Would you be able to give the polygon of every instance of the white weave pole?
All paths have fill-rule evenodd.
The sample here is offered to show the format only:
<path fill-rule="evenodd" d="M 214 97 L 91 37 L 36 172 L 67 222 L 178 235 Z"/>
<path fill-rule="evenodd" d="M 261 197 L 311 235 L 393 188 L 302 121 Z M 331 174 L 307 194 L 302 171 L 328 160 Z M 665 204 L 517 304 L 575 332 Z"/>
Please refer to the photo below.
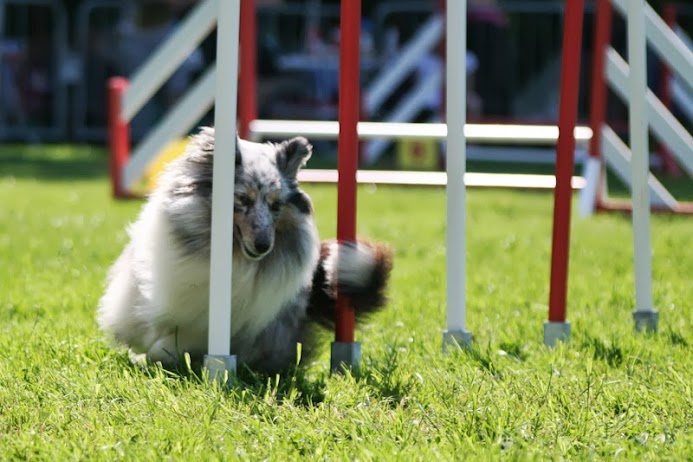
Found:
<path fill-rule="evenodd" d="M 636 304 L 633 316 L 637 330 L 655 330 L 657 325 L 657 312 L 653 309 L 650 214 L 650 203 L 648 182 L 649 168 L 649 156 L 646 96 L 647 92 L 645 14 L 645 0 L 629 0 L 627 14 L 628 57 L 630 66 L 629 81 L 629 117 L 630 147 L 632 154 L 632 180 L 631 184 L 632 204 L 632 217 L 634 244 L 634 263 Z"/>
<path fill-rule="evenodd" d="M 240 0 L 218 0 L 215 125 L 215 141 L 212 201 L 209 326 L 208 341 L 208 355 L 205 356 L 204 365 L 208 370 L 211 378 L 223 382 L 236 371 L 236 356 L 230 354 L 231 348 L 232 255 L 233 249 L 233 217 L 236 135 L 237 91 L 239 34 Z"/>
<path fill-rule="evenodd" d="M 446 9 L 446 96 L 447 154 L 446 166 L 447 174 L 447 269 L 447 329 L 443 335 L 443 351 L 457 345 L 464 346 L 470 344 L 472 335 L 466 328 L 466 235 L 465 231 L 466 195 L 464 178 L 466 167 L 466 144 L 464 130 L 466 119 L 466 24 L 467 0 L 447 0 Z"/>

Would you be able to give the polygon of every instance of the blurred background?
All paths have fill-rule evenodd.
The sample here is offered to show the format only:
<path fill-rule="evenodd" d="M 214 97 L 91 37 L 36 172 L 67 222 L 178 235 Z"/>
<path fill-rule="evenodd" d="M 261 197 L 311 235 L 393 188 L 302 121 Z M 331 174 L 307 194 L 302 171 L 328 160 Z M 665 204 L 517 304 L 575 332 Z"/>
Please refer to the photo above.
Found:
<path fill-rule="evenodd" d="M 106 80 L 113 75 L 129 76 L 175 28 L 196 2 L 189 0 L 0 0 L 0 142 L 38 142 L 106 143 Z M 563 0 L 468 0 L 468 49 L 466 53 L 468 69 L 468 119 L 472 122 L 532 123 L 557 123 Z M 339 0 L 257 0 L 258 114 L 260 118 L 336 120 L 337 116 L 339 23 Z M 435 22 L 445 3 L 440 0 L 364 0 L 361 36 L 362 90 L 366 96 L 408 48 L 417 50 L 417 65 L 380 99 L 374 98 L 362 108 L 363 120 L 424 122 L 444 120 L 443 108 L 444 32 L 436 33 Z M 214 61 L 216 36 L 211 34 L 132 122 L 132 140 L 136 143 Z M 587 121 L 594 3 L 587 0 L 583 49 L 579 120 L 583 125 Z M 649 1 L 656 11 L 690 35 L 693 24 L 693 2 Z M 626 108 L 610 96 L 609 113 L 611 127 L 623 127 L 628 118 Z M 612 44 L 625 57 L 625 24 L 616 14 Z M 375 162 L 392 155 L 396 147 L 388 142 L 371 148 L 367 160 Z M 650 87 L 656 91 L 660 86 L 660 63 L 650 54 Z M 332 156 L 335 143 L 325 142 L 320 151 Z M 199 123 L 212 123 L 210 113 Z"/>

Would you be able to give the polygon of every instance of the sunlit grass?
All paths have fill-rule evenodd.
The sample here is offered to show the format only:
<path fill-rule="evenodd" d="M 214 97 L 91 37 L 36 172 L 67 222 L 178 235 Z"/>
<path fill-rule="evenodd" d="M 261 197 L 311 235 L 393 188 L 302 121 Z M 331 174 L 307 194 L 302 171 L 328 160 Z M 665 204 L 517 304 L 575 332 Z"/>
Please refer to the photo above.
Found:
<path fill-rule="evenodd" d="M 655 307 L 661 312 L 658 335 L 636 335 L 631 318 L 634 301 L 631 234 L 629 217 L 608 214 L 573 222 L 569 293 L 569 317 L 573 324 L 571 342 L 551 350 L 542 346 L 542 325 L 547 313 L 552 197 L 545 193 L 473 190 L 468 193 L 468 323 L 476 342 L 470 350 L 441 355 L 442 330 L 445 326 L 445 198 L 443 189 L 360 188 L 359 193 L 359 235 L 392 243 L 396 253 L 389 308 L 357 333 L 364 353 L 360 378 L 328 375 L 330 334 L 325 334 L 325 353 L 314 362 L 276 379 L 243 374 L 237 386 L 224 391 L 195 374 L 180 377 L 154 368 L 143 370 L 130 365 L 123 350 L 112 349 L 96 328 L 94 310 L 106 271 L 125 243 L 125 225 L 136 217 L 141 201 L 115 202 L 110 198 L 103 160 L 87 148 L 74 156 L 60 152 L 42 158 L 39 151 L 24 164 L 20 158 L 0 165 L 0 460 L 157 460 L 314 459 L 351 460 L 568 459 L 685 460 L 693 454 L 693 250 L 693 219 L 656 215 L 652 222 Z M 336 191 L 333 187 L 309 186 L 323 238 L 335 236 Z"/>

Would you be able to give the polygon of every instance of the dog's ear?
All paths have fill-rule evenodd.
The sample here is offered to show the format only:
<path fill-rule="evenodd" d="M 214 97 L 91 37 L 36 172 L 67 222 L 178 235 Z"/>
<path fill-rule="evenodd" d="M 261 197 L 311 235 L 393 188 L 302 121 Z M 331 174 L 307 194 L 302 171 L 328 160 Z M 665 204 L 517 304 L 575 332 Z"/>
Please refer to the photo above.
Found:
<path fill-rule="evenodd" d="M 242 165 L 242 158 L 240 148 L 240 138 L 237 133 L 236 137 L 235 150 L 235 166 L 238 167 Z"/>
<path fill-rule="evenodd" d="M 285 141 L 278 145 L 277 156 L 277 165 L 280 171 L 289 178 L 295 178 L 299 169 L 304 166 L 312 154 L 312 146 L 305 137 L 296 137 L 289 140 Z"/>

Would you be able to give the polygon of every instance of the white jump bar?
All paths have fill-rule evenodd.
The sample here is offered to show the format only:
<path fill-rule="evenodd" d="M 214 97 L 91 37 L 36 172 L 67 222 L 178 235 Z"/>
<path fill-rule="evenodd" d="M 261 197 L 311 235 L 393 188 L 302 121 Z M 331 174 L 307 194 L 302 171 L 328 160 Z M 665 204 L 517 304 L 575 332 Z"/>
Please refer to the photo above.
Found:
<path fill-rule="evenodd" d="M 464 129 L 467 142 L 472 143 L 525 145 L 530 144 L 537 144 L 548 145 L 555 144 L 558 138 L 558 127 L 554 125 L 520 125 L 498 124 L 466 124 Z M 259 140 L 269 137 L 282 137 L 300 135 L 315 139 L 336 139 L 339 132 L 339 123 L 334 121 L 288 120 L 255 120 L 250 123 L 251 138 Z M 357 128 L 360 139 L 366 140 L 383 138 L 434 139 L 444 140 L 447 136 L 447 126 L 443 123 L 403 123 L 381 122 L 359 122 Z M 581 142 L 588 141 L 592 136 L 592 130 L 588 127 L 580 126 L 575 128 L 576 141 Z"/>
<path fill-rule="evenodd" d="M 526 189 L 554 189 L 556 182 L 554 175 L 520 174 L 474 173 L 466 172 L 465 177 L 465 185 L 471 187 L 496 187 Z M 363 184 L 413 185 L 418 186 L 445 186 L 447 182 L 446 172 L 393 171 L 373 170 L 358 170 L 357 175 L 357 182 Z M 299 172 L 298 181 L 309 183 L 336 183 L 338 179 L 338 170 L 318 169 L 305 169 Z M 574 176 L 571 182 L 573 189 L 582 189 L 585 185 L 585 178 L 578 176 Z"/>

